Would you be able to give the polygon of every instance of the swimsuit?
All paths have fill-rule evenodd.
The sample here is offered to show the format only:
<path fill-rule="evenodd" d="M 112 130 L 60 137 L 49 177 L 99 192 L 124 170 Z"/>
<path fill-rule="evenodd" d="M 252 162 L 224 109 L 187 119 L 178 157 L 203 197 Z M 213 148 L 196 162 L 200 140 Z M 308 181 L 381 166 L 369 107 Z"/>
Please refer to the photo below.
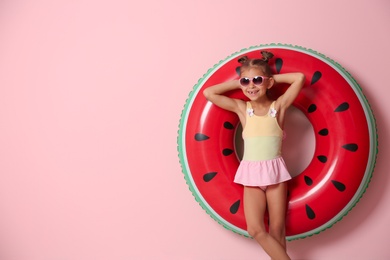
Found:
<path fill-rule="evenodd" d="M 246 125 L 244 126 L 242 135 L 244 140 L 244 154 L 236 173 L 234 182 L 246 186 L 257 186 L 265 190 L 267 186 L 283 182 L 292 179 L 286 167 L 286 165 L 281 155 L 281 150 L 284 133 L 277 122 L 276 111 L 274 108 L 275 100 L 271 105 L 268 113 L 263 116 L 258 116 L 253 113 L 253 110 L 250 102 L 247 102 Z"/>

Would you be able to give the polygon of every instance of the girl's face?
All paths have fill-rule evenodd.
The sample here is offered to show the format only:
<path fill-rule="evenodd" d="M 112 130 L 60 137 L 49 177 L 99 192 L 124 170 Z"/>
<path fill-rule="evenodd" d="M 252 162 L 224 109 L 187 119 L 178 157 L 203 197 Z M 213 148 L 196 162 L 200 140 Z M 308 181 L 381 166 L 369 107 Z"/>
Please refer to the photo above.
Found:
<path fill-rule="evenodd" d="M 240 80 L 241 88 L 244 94 L 252 101 L 261 99 L 266 97 L 267 89 L 271 88 L 273 84 L 273 78 L 265 76 L 260 68 L 252 68 L 242 71 Z"/>

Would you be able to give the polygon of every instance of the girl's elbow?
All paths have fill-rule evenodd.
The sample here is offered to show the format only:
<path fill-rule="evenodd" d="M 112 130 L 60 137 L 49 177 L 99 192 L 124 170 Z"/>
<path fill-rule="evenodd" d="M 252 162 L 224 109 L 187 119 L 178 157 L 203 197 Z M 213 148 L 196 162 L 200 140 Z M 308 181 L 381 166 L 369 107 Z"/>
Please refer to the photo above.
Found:
<path fill-rule="evenodd" d="M 297 73 L 296 80 L 299 86 L 302 88 L 305 83 L 306 78 L 304 74 L 302 73 Z"/>
<path fill-rule="evenodd" d="M 206 99 L 209 100 L 210 100 L 211 93 L 209 89 L 207 88 L 203 90 L 203 94 Z"/>
<path fill-rule="evenodd" d="M 208 90 L 206 89 L 204 89 L 203 92 L 204 97 L 207 99 L 208 99 Z"/>
<path fill-rule="evenodd" d="M 306 78 L 304 74 L 302 73 L 298 73 L 297 77 L 300 82 L 304 82 Z"/>

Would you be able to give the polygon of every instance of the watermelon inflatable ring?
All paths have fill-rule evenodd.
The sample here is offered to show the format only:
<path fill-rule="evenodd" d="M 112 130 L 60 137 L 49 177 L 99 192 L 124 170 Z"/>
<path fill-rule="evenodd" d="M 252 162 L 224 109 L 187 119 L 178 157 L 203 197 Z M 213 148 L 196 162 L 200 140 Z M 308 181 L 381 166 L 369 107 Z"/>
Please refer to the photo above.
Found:
<path fill-rule="evenodd" d="M 288 207 L 286 219 L 286 239 L 291 240 L 308 237 L 329 228 L 344 217 L 356 204 L 368 187 L 375 165 L 377 150 L 377 135 L 375 119 L 369 105 L 358 84 L 346 70 L 337 63 L 323 55 L 312 50 L 297 46 L 278 44 L 269 44 L 247 48 L 235 53 L 218 63 L 201 78 L 190 93 L 182 112 L 177 139 L 179 158 L 187 185 L 198 203 L 210 216 L 227 229 L 247 237 L 246 224 L 243 211 L 243 187 L 233 182 L 234 176 L 240 160 L 237 154 L 235 138 L 240 125 L 238 117 L 233 113 L 221 109 L 206 100 L 202 93 L 204 88 L 225 81 L 237 78 L 238 58 L 245 55 L 250 58 L 261 57 L 260 50 L 270 50 L 275 56 L 270 62 L 275 74 L 297 71 L 303 72 L 306 77 L 305 85 L 293 105 L 305 115 L 313 127 L 315 138 L 315 148 L 313 157 L 307 167 L 289 182 L 288 193 Z M 273 87 L 272 95 L 276 97 L 284 92 L 286 85 Z M 246 99 L 242 92 L 238 90 L 228 94 L 232 97 Z"/>

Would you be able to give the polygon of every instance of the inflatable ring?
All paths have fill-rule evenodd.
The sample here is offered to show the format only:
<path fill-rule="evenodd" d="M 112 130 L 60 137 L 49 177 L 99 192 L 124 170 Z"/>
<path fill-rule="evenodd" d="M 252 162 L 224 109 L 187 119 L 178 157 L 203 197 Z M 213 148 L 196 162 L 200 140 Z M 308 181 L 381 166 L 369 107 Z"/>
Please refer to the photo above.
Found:
<path fill-rule="evenodd" d="M 242 204 L 243 187 L 232 182 L 239 163 L 234 141 L 239 123 L 239 119 L 235 114 L 219 108 L 204 98 L 202 90 L 207 87 L 228 80 L 238 78 L 237 69 L 239 65 L 237 58 L 246 54 L 249 58 L 260 57 L 260 50 L 270 50 L 275 56 L 270 64 L 276 73 L 300 71 L 307 75 L 304 87 L 292 105 L 302 111 L 312 125 L 315 136 L 315 149 L 313 157 L 305 170 L 288 182 L 288 207 L 286 219 L 286 240 L 292 240 L 317 234 L 333 225 L 340 220 L 354 207 L 368 187 L 375 165 L 377 150 L 377 136 L 375 119 L 369 105 L 358 84 L 347 71 L 334 61 L 312 50 L 297 46 L 278 44 L 271 44 L 251 47 L 235 53 L 218 63 L 203 76 L 194 87 L 187 100 L 181 115 L 177 141 L 179 157 L 183 173 L 190 190 L 203 209 L 215 220 L 229 230 L 248 237 Z M 231 97 L 246 99 L 240 90 L 229 93 Z M 278 86 L 273 94 L 276 97 L 284 91 L 286 86 Z"/>

